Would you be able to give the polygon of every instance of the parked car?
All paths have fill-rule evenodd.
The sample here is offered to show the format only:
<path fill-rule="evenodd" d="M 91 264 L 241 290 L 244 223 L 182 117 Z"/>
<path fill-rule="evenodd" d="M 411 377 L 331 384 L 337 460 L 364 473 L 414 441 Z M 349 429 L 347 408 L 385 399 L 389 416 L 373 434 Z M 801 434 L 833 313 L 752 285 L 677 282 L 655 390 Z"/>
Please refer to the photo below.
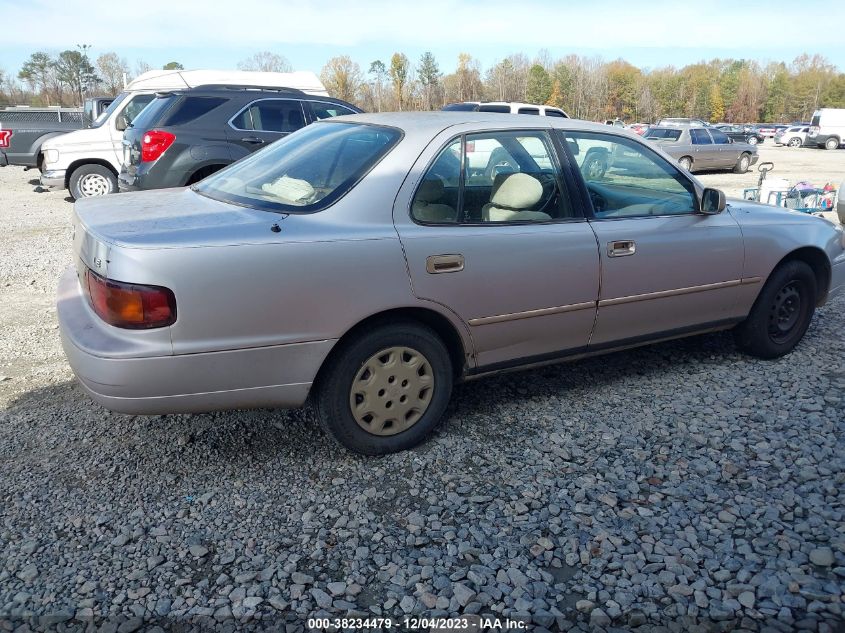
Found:
<path fill-rule="evenodd" d="M 814 112 L 805 143 L 810 147 L 823 147 L 830 150 L 839 148 L 845 138 L 845 108 L 823 108 Z"/>
<path fill-rule="evenodd" d="M 658 127 L 649 129 L 643 137 L 654 143 L 678 161 L 683 168 L 689 171 L 698 171 L 724 169 L 732 169 L 736 173 L 745 173 L 749 167 L 758 161 L 757 145 L 732 141 L 726 134 L 713 128 L 691 127 Z"/>
<path fill-rule="evenodd" d="M 43 163 L 42 145 L 51 138 L 89 126 L 114 100 L 110 97 L 87 98 L 83 108 L 42 108 L 14 107 L 0 110 L 0 166 L 16 165 L 31 168 L 40 168 Z"/>
<path fill-rule="evenodd" d="M 758 133 L 753 128 L 738 125 L 726 124 L 714 127 L 736 142 L 747 143 L 753 145 L 759 144 L 764 142 L 766 137 Z"/>
<path fill-rule="evenodd" d="M 300 89 L 309 94 L 327 96 L 326 90 L 313 73 L 302 72 L 290 73 L 266 73 L 262 72 L 205 70 L 175 71 L 150 71 L 133 80 L 89 129 L 79 130 L 48 141 L 42 145 L 44 157 L 41 185 L 49 189 L 68 189 L 74 199 L 103 195 L 117 191 L 117 179 L 122 165 L 123 149 L 123 133 L 141 111 L 154 99 L 157 92 L 215 84 L 272 86 Z"/>
<path fill-rule="evenodd" d="M 344 446 L 361 453 L 378 454 L 411 448 L 423 440 L 443 417 L 454 382 L 515 368 L 575 358 L 696 333 L 734 328 L 740 349 L 768 359 L 788 353 L 803 338 L 816 306 L 845 289 L 845 247 L 842 230 L 824 219 L 742 200 L 726 205 L 723 192 L 705 188 L 661 149 L 625 130 L 568 119 L 440 112 L 357 115 L 312 124 L 187 188 L 141 192 L 78 201 L 73 212 L 75 265 L 60 279 L 57 310 L 63 347 L 82 386 L 98 402 L 115 411 L 154 414 L 251 407 L 299 407 L 311 397 L 322 425 Z M 588 147 L 620 145 L 631 156 L 622 170 L 612 166 L 597 179 L 587 174 Z M 496 170 L 501 158 L 467 169 L 477 145 L 497 143 L 510 168 Z"/>
<path fill-rule="evenodd" d="M 569 118 L 568 114 L 559 108 L 544 105 L 515 102 L 492 101 L 490 102 L 478 102 L 473 101 L 448 104 L 441 109 L 444 111 L 468 111 L 483 112 L 504 113 L 549 116 L 561 118 Z"/>
<path fill-rule="evenodd" d="M 262 147 L 317 120 L 362 112 L 358 108 L 346 102 L 328 97 L 311 96 L 299 90 L 259 88 L 244 86 L 211 86 L 161 94 L 152 101 L 124 132 L 122 169 L 119 175 L 119 191 L 129 191 L 190 185 Z"/>
<path fill-rule="evenodd" d="M 629 129 L 639 135 L 643 135 L 650 126 L 646 123 L 635 123 L 628 125 Z"/>
<path fill-rule="evenodd" d="M 793 126 L 791 127 L 787 127 L 781 130 L 775 135 L 774 140 L 775 144 L 779 145 L 783 145 L 791 147 L 800 147 L 804 144 L 810 126 Z"/>
<path fill-rule="evenodd" d="M 685 126 L 702 127 L 709 127 L 710 124 L 700 119 L 690 118 L 662 118 L 654 125 L 657 127 Z"/>

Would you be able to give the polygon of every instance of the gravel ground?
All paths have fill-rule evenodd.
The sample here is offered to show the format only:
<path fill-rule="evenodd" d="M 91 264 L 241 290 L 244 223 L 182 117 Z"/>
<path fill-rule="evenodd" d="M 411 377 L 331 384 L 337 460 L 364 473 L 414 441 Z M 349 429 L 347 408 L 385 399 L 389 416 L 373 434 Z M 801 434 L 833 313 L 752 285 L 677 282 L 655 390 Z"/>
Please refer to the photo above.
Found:
<path fill-rule="evenodd" d="M 53 302 L 57 276 L 70 260 L 68 219 L 72 208 L 60 193 L 32 193 L 35 172 L 0 168 L 0 199 L 5 228 L 0 263 L 0 630 L 35 628 L 79 629 L 109 620 L 102 630 L 240 629 L 303 630 L 306 616 L 489 614 L 529 621 L 531 630 L 762 631 L 842 631 L 845 605 L 845 402 L 845 300 L 838 299 L 819 311 L 806 337 L 793 355 L 765 363 L 736 353 L 727 334 L 706 336 L 458 386 L 442 432 L 417 450 L 377 459 L 349 455 L 320 433 L 308 411 L 263 411 L 149 418 L 114 415 L 93 404 L 74 383 L 59 346 Z"/>

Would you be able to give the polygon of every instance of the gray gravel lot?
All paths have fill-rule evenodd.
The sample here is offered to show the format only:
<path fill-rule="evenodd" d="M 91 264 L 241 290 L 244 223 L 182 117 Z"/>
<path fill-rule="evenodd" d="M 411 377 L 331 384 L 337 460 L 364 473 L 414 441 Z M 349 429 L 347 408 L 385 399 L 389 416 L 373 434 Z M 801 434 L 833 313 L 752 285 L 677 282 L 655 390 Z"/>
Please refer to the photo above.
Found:
<path fill-rule="evenodd" d="M 189 630 L 191 623 L 214 629 L 303 630 L 306 616 L 492 614 L 531 621 L 531 630 L 764 631 L 844 631 L 845 592 L 845 300 L 839 298 L 818 312 L 807 336 L 792 355 L 768 363 L 737 354 L 728 334 L 706 336 L 458 386 L 443 431 L 416 451 L 374 459 L 349 455 L 320 433 L 308 411 L 263 411 L 149 418 L 114 415 L 95 405 L 75 386 L 59 345 L 53 301 L 57 277 L 70 260 L 69 204 L 60 193 L 33 193 L 34 170 L 0 169 L 0 206 L 4 227 L 0 260 L 0 632 L 27 622 L 34 628 L 82 629 L 95 618 L 124 633 L 152 628 Z"/>

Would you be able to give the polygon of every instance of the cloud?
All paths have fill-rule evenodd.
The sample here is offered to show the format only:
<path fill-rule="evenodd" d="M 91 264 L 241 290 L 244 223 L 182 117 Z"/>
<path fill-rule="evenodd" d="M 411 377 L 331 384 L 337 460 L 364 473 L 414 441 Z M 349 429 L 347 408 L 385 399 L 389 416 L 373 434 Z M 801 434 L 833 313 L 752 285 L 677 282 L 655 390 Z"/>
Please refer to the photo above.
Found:
<path fill-rule="evenodd" d="M 602 48 L 650 47 L 750 49 L 771 46 L 771 35 L 764 29 L 739 27 L 760 21 L 760 10 L 720 0 L 708 3 L 707 12 L 694 5 L 661 0 L 647 4 L 615 0 L 593 3 L 572 3 L 553 0 L 433 0 L 409 2 L 404 0 L 334 0 L 286 2 L 267 0 L 237 0 L 223 3 L 206 0 L 145 0 L 140 3 L 119 4 L 109 0 L 65 0 L 60 3 L 46 0 L 0 0 L 4 24 L 31 24 L 33 28 L 5 29 L 2 46 L 53 49 L 71 47 L 77 43 L 89 43 L 100 49 L 223 48 L 253 46 L 257 49 L 302 44 L 342 47 L 377 44 L 398 48 L 404 45 L 435 50 L 440 46 L 464 46 L 470 53 L 477 46 L 503 46 L 502 56 L 516 50 Z M 768 5 L 763 13 L 772 26 L 795 9 Z M 830 5 L 830 10 L 842 14 L 837 4 L 823 0 L 814 4 Z M 723 23 L 717 16 L 729 16 Z"/>

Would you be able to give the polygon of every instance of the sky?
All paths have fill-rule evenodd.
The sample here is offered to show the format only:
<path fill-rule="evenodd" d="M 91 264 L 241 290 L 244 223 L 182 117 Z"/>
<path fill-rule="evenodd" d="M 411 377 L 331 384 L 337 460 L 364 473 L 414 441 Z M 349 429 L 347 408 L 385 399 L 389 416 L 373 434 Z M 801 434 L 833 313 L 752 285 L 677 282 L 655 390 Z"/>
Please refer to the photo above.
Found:
<path fill-rule="evenodd" d="M 170 61 L 178 61 L 188 68 L 231 68 L 257 51 L 268 50 L 288 58 L 294 69 L 318 72 L 330 57 L 349 54 L 366 71 L 373 60 L 388 61 L 394 51 L 404 52 L 415 63 L 424 51 L 433 51 L 443 73 L 453 72 L 459 52 L 468 52 L 480 61 L 484 71 L 509 54 L 522 53 L 532 58 L 545 48 L 553 59 L 572 53 L 613 60 L 620 57 L 640 67 L 680 66 L 717 57 L 789 62 L 800 53 L 821 54 L 845 72 L 845 38 L 840 36 L 845 19 L 845 0 L 766 1 L 685 0 L 607 0 L 595 2 L 548 0 L 311 0 L 149 0 L 127 3 L 102 0 L 0 0 L 0 68 L 13 75 L 36 49 L 54 53 L 81 44 L 91 44 L 91 57 L 113 50 L 126 59 L 133 70 L 140 59 L 157 68 Z"/>

